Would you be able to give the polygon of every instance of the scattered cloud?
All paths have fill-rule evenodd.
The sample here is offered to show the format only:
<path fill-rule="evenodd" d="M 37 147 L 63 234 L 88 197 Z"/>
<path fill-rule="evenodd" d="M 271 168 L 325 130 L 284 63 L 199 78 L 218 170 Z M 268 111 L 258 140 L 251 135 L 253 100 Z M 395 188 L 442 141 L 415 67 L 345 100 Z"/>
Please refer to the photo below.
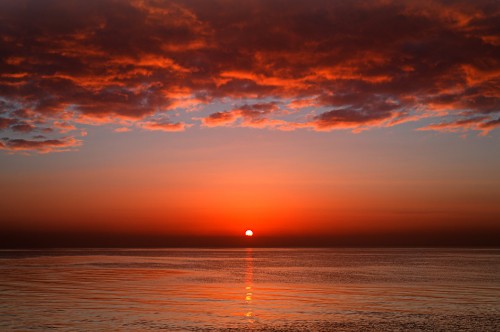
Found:
<path fill-rule="evenodd" d="M 183 131 L 188 127 L 190 126 L 190 125 L 180 122 L 174 123 L 167 121 L 162 121 L 148 121 L 140 123 L 139 126 L 144 129 L 156 131 L 174 132 L 178 132 Z"/>
<path fill-rule="evenodd" d="M 496 119 L 481 123 L 480 126 L 482 128 L 486 130 L 490 130 L 494 128 L 500 127 L 500 118 L 498 118 Z"/>
<path fill-rule="evenodd" d="M 135 125 L 146 130 L 181 131 L 198 124 L 208 127 L 235 126 L 289 130 L 303 128 L 314 130 L 350 129 L 356 131 L 430 118 L 445 118 L 442 122 L 426 126 L 421 130 L 460 131 L 477 130 L 486 133 L 497 128 L 500 110 L 500 45 L 498 37 L 500 5 L 487 0 L 450 2 L 443 0 L 416 1 L 318 1 L 301 2 L 252 0 L 233 2 L 168 1 L 81 1 L 77 2 L 28 0 L 21 2 L 0 2 L 0 131 L 10 139 L 2 143 L 3 149 L 13 150 L 15 146 L 31 146 L 34 150 L 47 151 L 48 144 L 31 143 L 29 138 L 41 132 L 50 136 L 45 143 L 86 126 L 109 124 L 121 126 L 113 131 L 123 132 Z M 171 117 L 172 112 L 181 112 L 183 122 L 156 121 L 150 119 Z M 208 111 L 207 104 L 221 105 L 219 111 Z"/>
<path fill-rule="evenodd" d="M 11 152 L 15 151 L 19 151 L 28 152 L 35 151 L 39 153 L 59 152 L 70 151 L 75 150 L 76 147 L 80 146 L 82 142 L 72 137 L 67 137 L 60 139 L 46 139 L 38 140 L 16 139 L 3 138 L 0 144 L 0 149 L 6 150 Z"/>
<path fill-rule="evenodd" d="M 238 117 L 239 116 L 237 112 L 231 111 L 225 111 L 221 112 L 216 112 L 211 114 L 202 120 L 203 124 L 209 127 L 220 126 L 221 126 L 234 123 Z"/>
<path fill-rule="evenodd" d="M 443 122 L 431 124 L 427 126 L 419 128 L 418 130 L 432 130 L 446 132 L 465 132 L 471 130 L 481 131 L 482 135 L 486 135 L 492 130 L 500 126 L 500 118 L 494 119 L 490 119 L 490 117 L 484 116 L 478 116 L 480 117 L 475 117 L 457 120 L 449 122 Z"/>
<path fill-rule="evenodd" d="M 273 127 L 285 122 L 271 119 L 268 117 L 273 113 L 279 113 L 280 107 L 274 102 L 270 102 L 266 103 L 246 104 L 228 111 L 216 112 L 202 119 L 202 123 L 206 126 L 210 127 L 232 125 L 236 125 L 244 127 L 253 127 L 258 128 Z M 240 119 L 239 123 L 236 122 Z"/>
<path fill-rule="evenodd" d="M 10 127 L 10 129 L 16 132 L 28 133 L 34 130 L 36 128 L 31 125 L 27 123 L 18 123 L 20 124 L 16 124 Z"/>

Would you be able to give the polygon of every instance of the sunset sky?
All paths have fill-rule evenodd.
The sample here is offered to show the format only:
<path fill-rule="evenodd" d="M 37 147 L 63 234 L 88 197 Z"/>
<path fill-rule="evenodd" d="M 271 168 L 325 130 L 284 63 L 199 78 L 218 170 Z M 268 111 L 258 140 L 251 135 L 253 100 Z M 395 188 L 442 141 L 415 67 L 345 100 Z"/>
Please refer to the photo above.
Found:
<path fill-rule="evenodd" d="M 247 228 L 258 236 L 325 237 L 396 234 L 500 235 L 500 6 L 498 1 L 401 1 L 379 0 L 349 1 L 253 1 L 1 0 L 0 9 L 0 229 L 3 234 L 89 233 L 168 236 L 242 236 Z"/>

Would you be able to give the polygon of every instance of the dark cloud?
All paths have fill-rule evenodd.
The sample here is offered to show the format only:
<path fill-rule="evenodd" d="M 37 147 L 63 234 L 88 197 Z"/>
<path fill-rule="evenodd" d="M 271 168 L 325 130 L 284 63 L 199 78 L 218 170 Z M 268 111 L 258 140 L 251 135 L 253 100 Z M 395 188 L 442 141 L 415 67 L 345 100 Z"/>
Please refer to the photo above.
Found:
<path fill-rule="evenodd" d="M 380 120 L 384 120 L 391 117 L 391 112 L 377 112 L 361 111 L 349 109 L 340 109 L 338 110 L 333 110 L 325 112 L 320 115 L 315 117 L 314 122 L 319 128 L 349 127 L 353 124 L 358 125 L 369 124 L 375 122 L 379 122 Z"/>
<path fill-rule="evenodd" d="M 500 118 L 498 118 L 496 119 L 481 123 L 480 126 L 480 127 L 485 129 L 490 130 L 497 127 L 500 127 Z"/>
<path fill-rule="evenodd" d="M 41 153 L 55 152 L 70 151 L 77 147 L 81 145 L 81 141 L 71 137 L 60 139 L 38 140 L 14 139 L 3 139 L 0 148 L 5 150 L 14 151 L 37 151 Z"/>
<path fill-rule="evenodd" d="M 279 113 L 280 109 L 276 102 L 269 102 L 267 103 L 245 104 L 243 105 L 228 111 L 218 112 L 213 113 L 202 119 L 203 124 L 209 127 L 231 125 L 237 124 L 238 126 L 260 128 L 274 128 L 283 129 L 288 128 L 285 121 L 269 118 L 268 116 L 274 113 Z"/>
<path fill-rule="evenodd" d="M 495 128 L 500 126 L 500 119 L 489 120 L 490 118 L 486 116 L 475 116 L 477 117 L 468 118 L 445 122 L 435 123 L 418 129 L 421 130 L 432 130 L 448 132 L 463 132 L 469 130 L 475 130 L 480 131 L 484 134 L 487 134 L 491 130 Z"/>
<path fill-rule="evenodd" d="M 15 123 L 16 123 L 16 121 L 15 119 L 5 118 L 0 118 L 0 129 L 5 129 L 7 128 L 11 125 Z"/>
<path fill-rule="evenodd" d="M 29 124 L 25 123 L 20 123 L 10 127 L 10 129 L 16 132 L 28 133 L 34 130 L 35 128 L 35 127 Z"/>
<path fill-rule="evenodd" d="M 57 133 L 69 130 L 52 125 L 66 121 L 72 126 L 131 121 L 146 129 L 185 129 L 185 124 L 149 123 L 146 119 L 175 109 L 186 110 L 191 105 L 201 105 L 215 101 L 228 104 L 257 105 L 256 99 L 274 100 L 297 107 L 299 114 L 290 121 L 278 106 L 265 111 L 257 108 L 227 107 L 202 119 L 204 125 L 228 124 L 282 129 L 304 127 L 322 130 L 392 125 L 425 117 L 450 116 L 483 117 L 476 127 L 493 129 L 500 110 L 500 4 L 491 0 L 465 1 L 430 0 L 390 1 L 373 0 L 335 1 L 312 0 L 307 2 L 278 0 L 212 1 L 189 0 L 168 2 L 140 0 L 118 1 L 9 0 L 0 2 L 0 130 L 17 130 L 10 127 L 23 119 L 37 131 L 43 121 Z M 308 107 L 317 109 L 312 118 Z M 191 124 L 201 117 L 193 114 Z M 464 129 L 471 129 L 470 124 L 464 123 Z"/>

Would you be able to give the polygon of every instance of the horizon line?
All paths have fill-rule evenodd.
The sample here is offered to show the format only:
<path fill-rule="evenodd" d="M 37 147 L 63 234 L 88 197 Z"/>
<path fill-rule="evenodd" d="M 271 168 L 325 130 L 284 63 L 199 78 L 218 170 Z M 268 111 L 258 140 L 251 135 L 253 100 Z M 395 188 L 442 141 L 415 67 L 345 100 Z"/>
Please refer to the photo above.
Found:
<path fill-rule="evenodd" d="M 8 249 L 53 248 L 244 248 L 248 247 L 257 248 L 369 248 L 433 248 L 493 248 L 500 247 L 500 232 L 496 230 L 468 230 L 470 231 L 426 232 L 395 232 L 364 234 L 334 235 L 265 235 L 249 237 L 232 235 L 176 235 L 116 233 L 66 232 L 36 232 L 32 231 L 2 232 L 0 236 L 0 248 Z"/>

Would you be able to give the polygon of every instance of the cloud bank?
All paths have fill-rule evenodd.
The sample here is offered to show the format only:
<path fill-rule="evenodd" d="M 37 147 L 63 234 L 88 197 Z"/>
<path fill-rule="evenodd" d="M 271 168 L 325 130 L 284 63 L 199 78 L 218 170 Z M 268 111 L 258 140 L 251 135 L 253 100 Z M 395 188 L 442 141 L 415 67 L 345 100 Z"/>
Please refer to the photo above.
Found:
<path fill-rule="evenodd" d="M 222 126 L 264 128 L 276 130 L 324 130 L 347 129 L 355 132 L 376 127 L 386 127 L 415 121 L 422 130 L 461 132 L 474 130 L 484 135 L 500 126 L 500 8 L 497 1 L 486 0 L 470 1 L 392 1 L 388 0 L 338 1 L 286 1 L 270 0 L 220 1 L 72 0 L 22 1 L 8 0 L 0 2 L 0 128 L 3 137 L 0 148 L 9 151 L 64 151 L 78 148 L 86 126 L 109 124 L 118 132 L 142 130 L 183 131 L 193 126 L 211 127 Z M 220 111 L 207 111 L 205 105 L 220 105 Z"/>

